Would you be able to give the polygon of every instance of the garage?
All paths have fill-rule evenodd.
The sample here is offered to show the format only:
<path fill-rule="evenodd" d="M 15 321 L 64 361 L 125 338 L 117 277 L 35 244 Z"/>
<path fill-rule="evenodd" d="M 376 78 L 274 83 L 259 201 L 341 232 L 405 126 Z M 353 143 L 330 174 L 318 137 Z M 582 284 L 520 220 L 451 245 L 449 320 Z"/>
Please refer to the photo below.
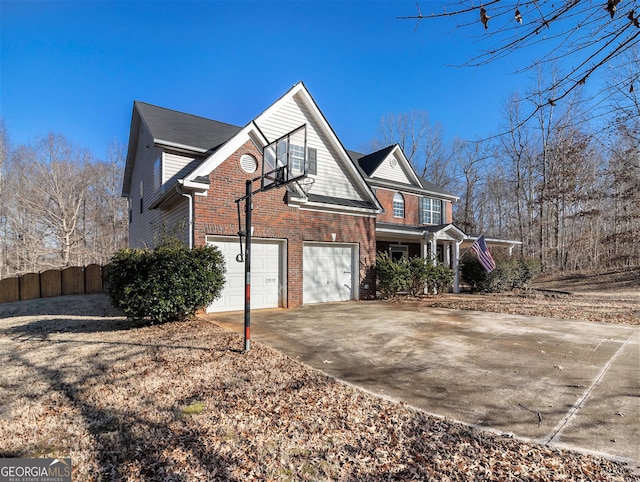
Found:
<path fill-rule="evenodd" d="M 357 283 L 354 283 L 354 266 L 358 265 L 353 261 L 358 259 L 358 245 L 326 243 L 305 243 L 303 249 L 303 303 L 307 304 L 357 299 Z"/>
<path fill-rule="evenodd" d="M 262 240 L 253 238 L 252 243 L 251 258 L 251 309 L 280 307 L 280 293 L 284 292 L 285 280 L 282 274 L 282 260 L 284 256 L 284 241 L 272 240 Z M 245 276 L 245 264 L 237 261 L 236 258 L 240 251 L 238 238 L 224 237 L 226 238 L 207 237 L 207 244 L 218 247 L 224 256 L 227 271 L 225 275 L 226 283 L 220 298 L 207 307 L 207 312 L 216 312 L 240 310 L 244 310 Z"/>

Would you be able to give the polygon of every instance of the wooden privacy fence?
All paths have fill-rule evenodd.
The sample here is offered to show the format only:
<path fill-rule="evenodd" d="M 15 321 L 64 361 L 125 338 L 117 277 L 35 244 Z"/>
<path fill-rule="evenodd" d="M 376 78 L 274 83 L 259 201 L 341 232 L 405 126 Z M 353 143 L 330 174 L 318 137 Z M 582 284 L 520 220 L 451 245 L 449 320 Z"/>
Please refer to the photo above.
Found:
<path fill-rule="evenodd" d="M 104 290 L 104 276 L 110 265 L 103 266 L 92 264 L 85 267 L 71 267 L 50 270 L 39 273 L 28 273 L 18 277 L 4 279 L 0 280 L 0 303 L 66 295 L 100 293 Z"/>

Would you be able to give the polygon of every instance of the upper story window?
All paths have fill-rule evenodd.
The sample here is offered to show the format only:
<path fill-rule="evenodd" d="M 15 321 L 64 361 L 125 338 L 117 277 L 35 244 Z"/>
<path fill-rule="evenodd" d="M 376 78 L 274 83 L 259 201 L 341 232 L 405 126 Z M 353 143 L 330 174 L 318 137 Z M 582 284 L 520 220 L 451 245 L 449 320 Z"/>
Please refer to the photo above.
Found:
<path fill-rule="evenodd" d="M 301 171 L 303 170 L 304 162 L 305 158 L 304 153 L 304 146 L 300 146 L 292 144 L 290 144 L 289 150 L 290 150 L 289 154 L 290 170 Z"/>
<path fill-rule="evenodd" d="M 393 199 L 393 216 L 396 217 L 400 218 L 404 218 L 404 198 L 401 193 L 395 193 Z"/>
<path fill-rule="evenodd" d="M 278 166 L 289 165 L 289 170 L 302 172 L 303 170 L 305 158 L 305 150 L 304 146 L 294 144 L 286 140 L 282 140 L 277 143 L 276 150 L 276 155 L 278 162 Z"/>
<path fill-rule="evenodd" d="M 437 225 L 442 224 L 443 220 L 442 212 L 443 210 L 443 205 L 442 200 L 439 199 L 429 198 L 426 197 L 421 199 L 421 203 L 420 214 L 421 220 L 419 221 L 423 224 L 432 224 Z"/>

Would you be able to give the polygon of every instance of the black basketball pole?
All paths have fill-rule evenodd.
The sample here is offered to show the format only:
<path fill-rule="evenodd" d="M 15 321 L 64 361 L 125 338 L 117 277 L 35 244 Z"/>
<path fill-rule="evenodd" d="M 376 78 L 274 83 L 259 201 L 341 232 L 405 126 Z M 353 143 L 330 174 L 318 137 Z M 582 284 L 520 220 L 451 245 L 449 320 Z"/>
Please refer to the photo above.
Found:
<path fill-rule="evenodd" d="M 245 292 L 244 315 L 244 326 L 245 352 L 249 352 L 250 348 L 250 304 L 251 282 L 251 223 L 252 201 L 252 180 L 246 180 L 246 187 L 245 204 L 246 216 L 245 221 L 246 227 L 245 256 Z"/>

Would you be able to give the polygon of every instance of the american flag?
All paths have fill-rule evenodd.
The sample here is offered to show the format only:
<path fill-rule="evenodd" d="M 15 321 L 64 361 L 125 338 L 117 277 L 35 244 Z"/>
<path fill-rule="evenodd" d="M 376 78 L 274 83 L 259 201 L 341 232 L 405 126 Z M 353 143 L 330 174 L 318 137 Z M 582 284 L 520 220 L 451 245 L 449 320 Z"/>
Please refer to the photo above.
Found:
<path fill-rule="evenodd" d="M 496 267 L 495 262 L 487 246 L 483 234 L 471 245 L 470 249 L 475 252 L 479 261 L 486 271 L 489 272 L 493 271 Z"/>

